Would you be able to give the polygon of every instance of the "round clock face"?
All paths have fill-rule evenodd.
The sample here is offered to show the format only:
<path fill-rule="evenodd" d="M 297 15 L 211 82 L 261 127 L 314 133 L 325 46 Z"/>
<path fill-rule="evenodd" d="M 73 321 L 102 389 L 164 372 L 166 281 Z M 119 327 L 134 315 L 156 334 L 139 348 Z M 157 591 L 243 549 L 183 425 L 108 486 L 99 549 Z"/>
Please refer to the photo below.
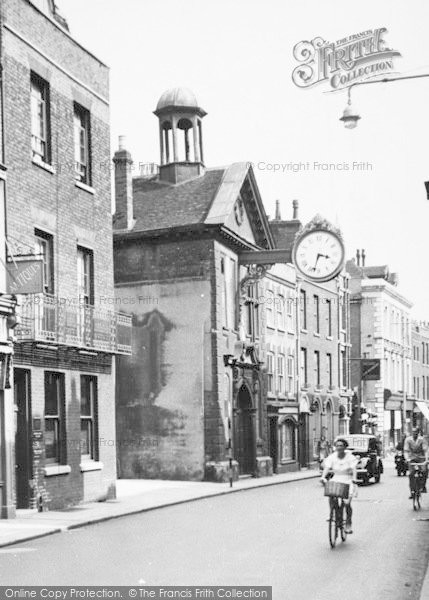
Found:
<path fill-rule="evenodd" d="M 342 240 L 335 234 L 326 230 L 312 230 L 305 234 L 296 242 L 293 253 L 294 263 L 296 267 L 306 278 L 314 281 L 323 282 L 328 281 L 336 277 L 343 267 L 345 255 L 344 246 Z"/>

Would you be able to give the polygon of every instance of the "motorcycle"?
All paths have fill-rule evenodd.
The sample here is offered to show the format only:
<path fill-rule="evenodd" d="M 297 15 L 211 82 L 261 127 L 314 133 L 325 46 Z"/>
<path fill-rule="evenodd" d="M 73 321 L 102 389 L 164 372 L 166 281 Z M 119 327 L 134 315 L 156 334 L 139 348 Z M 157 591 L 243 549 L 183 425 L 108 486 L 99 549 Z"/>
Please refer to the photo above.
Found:
<path fill-rule="evenodd" d="M 395 456 L 394 460 L 395 462 L 395 466 L 397 473 L 398 476 L 402 476 L 401 475 L 405 476 L 407 473 L 408 468 L 407 463 L 405 459 L 404 454 L 402 451 L 398 451 Z"/>

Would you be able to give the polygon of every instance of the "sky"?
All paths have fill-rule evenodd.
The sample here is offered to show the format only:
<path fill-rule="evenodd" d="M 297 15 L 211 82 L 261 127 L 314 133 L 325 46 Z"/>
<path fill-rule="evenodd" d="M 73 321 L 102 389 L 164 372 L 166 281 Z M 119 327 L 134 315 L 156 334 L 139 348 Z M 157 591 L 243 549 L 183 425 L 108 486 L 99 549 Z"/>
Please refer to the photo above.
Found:
<path fill-rule="evenodd" d="M 292 52 L 296 43 L 318 37 L 333 41 L 371 29 L 386 27 L 385 42 L 402 55 L 394 61 L 395 75 L 429 74 L 429 47 L 426 40 L 429 17 L 429 3 L 419 0 L 411 5 L 403 0 L 362 1 L 353 4 L 332 0 L 323 3 L 318 0 L 125 0 L 56 0 L 61 11 L 68 21 L 72 35 L 111 68 L 111 98 L 112 152 L 117 148 L 118 135 L 125 135 L 135 163 L 159 162 L 158 122 L 153 113 L 161 93 L 172 86 L 190 87 L 207 113 L 203 123 L 205 165 L 211 167 L 251 160 L 267 213 L 274 216 L 276 198 L 280 201 L 282 218 L 292 217 L 292 199 L 299 199 L 301 220 L 306 223 L 318 212 L 341 228 L 350 259 L 358 248 L 366 250 L 367 264 L 388 264 L 391 271 L 399 273 L 399 291 L 414 303 L 413 313 L 416 318 L 429 321 L 429 206 L 424 185 L 429 178 L 429 78 L 357 87 L 352 92 L 352 101 L 362 117 L 357 128 L 347 131 L 339 120 L 347 101 L 346 91 L 328 93 L 329 83 L 303 89 L 293 84 L 292 73 L 297 64 Z M 289 163 L 309 163 L 309 169 L 285 167 Z M 267 165 L 279 165 L 275 171 Z M 359 170 L 353 163 L 363 164 Z"/>

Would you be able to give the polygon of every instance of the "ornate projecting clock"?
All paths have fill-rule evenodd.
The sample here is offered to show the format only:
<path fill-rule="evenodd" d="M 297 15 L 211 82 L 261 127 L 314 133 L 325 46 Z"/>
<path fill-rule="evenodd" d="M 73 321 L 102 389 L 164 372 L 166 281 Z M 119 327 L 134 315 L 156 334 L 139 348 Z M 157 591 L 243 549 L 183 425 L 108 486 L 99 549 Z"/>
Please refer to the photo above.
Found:
<path fill-rule="evenodd" d="M 340 273 L 344 266 L 345 260 L 345 251 L 343 239 L 340 231 L 318 214 L 297 235 L 292 252 L 292 259 L 297 271 L 307 279 L 316 282 L 326 282 L 332 280 Z"/>

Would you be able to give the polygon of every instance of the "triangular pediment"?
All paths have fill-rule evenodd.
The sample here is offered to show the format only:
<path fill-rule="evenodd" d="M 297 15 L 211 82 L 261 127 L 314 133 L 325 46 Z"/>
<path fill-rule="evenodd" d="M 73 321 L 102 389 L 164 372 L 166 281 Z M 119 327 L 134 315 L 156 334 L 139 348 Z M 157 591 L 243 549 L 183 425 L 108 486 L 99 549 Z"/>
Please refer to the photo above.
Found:
<path fill-rule="evenodd" d="M 251 244 L 269 249 L 274 246 L 272 237 L 267 218 L 253 171 L 249 163 L 235 163 L 226 169 L 223 178 L 204 223 L 221 225 L 237 234 L 243 239 Z"/>

